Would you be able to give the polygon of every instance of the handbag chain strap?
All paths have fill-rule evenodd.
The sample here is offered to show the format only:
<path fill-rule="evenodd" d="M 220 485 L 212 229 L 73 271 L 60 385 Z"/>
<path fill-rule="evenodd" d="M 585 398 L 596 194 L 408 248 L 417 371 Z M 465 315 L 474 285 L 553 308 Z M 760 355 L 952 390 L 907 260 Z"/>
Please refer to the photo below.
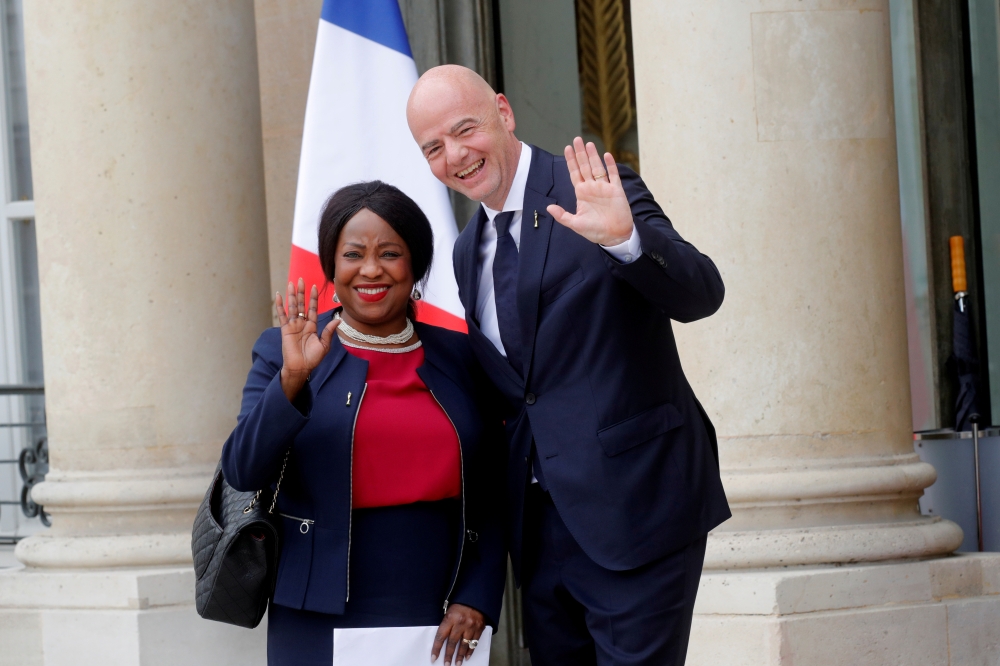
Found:
<path fill-rule="evenodd" d="M 286 451 L 283 461 L 281 470 L 271 505 L 268 512 L 269 514 L 273 514 L 275 509 L 281 483 L 282 482 L 287 465 L 288 459 L 291 452 L 291 446 Z M 257 491 L 250 503 L 243 511 L 244 514 L 249 513 L 255 505 L 259 498 L 263 489 Z"/>

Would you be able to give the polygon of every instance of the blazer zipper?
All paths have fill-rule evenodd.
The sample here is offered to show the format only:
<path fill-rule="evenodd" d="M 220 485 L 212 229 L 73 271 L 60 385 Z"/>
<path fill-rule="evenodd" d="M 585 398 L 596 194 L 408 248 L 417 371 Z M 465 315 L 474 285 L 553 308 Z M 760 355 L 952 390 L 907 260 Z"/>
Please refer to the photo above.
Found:
<path fill-rule="evenodd" d="M 461 487 L 461 521 L 462 527 L 461 542 L 458 561 L 452 581 L 443 604 L 443 610 L 446 614 L 450 602 L 450 598 L 457 583 L 457 579 L 460 573 L 466 538 L 466 518 L 464 464 L 464 459 L 460 434 L 452 419 L 436 396 L 433 391 L 428 389 L 432 396 L 446 416 L 454 429 L 459 444 Z"/>
<path fill-rule="evenodd" d="M 314 520 L 310 519 L 302 518 L 278 512 L 280 516 L 293 520 L 301 522 L 299 530 L 302 534 L 306 534 L 309 532 L 310 528 L 315 522 Z"/>
<path fill-rule="evenodd" d="M 349 601 L 350 593 L 350 565 L 353 511 L 353 462 L 355 438 L 356 426 L 361 407 L 367 388 L 367 381 L 358 400 L 352 428 L 350 465 L 349 502 L 349 517 L 348 540 L 347 569 L 346 594 L 345 603 Z"/>

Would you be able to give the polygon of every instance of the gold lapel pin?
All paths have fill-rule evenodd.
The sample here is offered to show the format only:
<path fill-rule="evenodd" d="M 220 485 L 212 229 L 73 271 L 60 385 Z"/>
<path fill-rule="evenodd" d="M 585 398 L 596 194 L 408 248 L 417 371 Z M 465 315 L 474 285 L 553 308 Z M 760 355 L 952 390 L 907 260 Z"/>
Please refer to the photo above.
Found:
<path fill-rule="evenodd" d="M 534 212 L 534 228 L 539 228 L 538 217 L 538 213 L 536 209 Z"/>
<path fill-rule="evenodd" d="M 346 406 L 350 406 L 351 402 L 352 392 L 348 391 L 347 396 Z"/>

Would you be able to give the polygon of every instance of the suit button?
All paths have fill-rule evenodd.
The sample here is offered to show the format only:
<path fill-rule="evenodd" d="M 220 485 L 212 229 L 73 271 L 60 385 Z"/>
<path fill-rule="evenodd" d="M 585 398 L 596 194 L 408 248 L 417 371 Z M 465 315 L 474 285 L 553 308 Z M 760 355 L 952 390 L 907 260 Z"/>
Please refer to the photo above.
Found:
<path fill-rule="evenodd" d="M 536 396 L 532 393 L 527 393 L 525 397 L 525 401 L 528 405 L 532 405 L 535 404 L 536 400 Z"/>

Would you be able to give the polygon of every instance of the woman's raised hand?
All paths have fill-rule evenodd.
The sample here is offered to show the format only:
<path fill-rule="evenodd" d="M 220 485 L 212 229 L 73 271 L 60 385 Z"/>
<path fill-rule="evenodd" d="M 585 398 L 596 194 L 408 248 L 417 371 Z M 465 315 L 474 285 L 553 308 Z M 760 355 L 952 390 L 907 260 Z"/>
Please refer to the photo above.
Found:
<path fill-rule="evenodd" d="M 316 368 L 330 349 L 333 336 L 341 320 L 332 320 L 325 328 L 322 335 L 317 335 L 317 317 L 318 291 L 316 285 L 312 286 L 307 311 L 306 306 L 304 279 L 299 278 L 297 287 L 290 281 L 287 287 L 287 316 L 280 292 L 276 294 L 274 304 L 281 330 L 283 365 L 281 371 L 281 385 L 286 396 L 291 402 L 305 384 L 312 370 Z"/>

